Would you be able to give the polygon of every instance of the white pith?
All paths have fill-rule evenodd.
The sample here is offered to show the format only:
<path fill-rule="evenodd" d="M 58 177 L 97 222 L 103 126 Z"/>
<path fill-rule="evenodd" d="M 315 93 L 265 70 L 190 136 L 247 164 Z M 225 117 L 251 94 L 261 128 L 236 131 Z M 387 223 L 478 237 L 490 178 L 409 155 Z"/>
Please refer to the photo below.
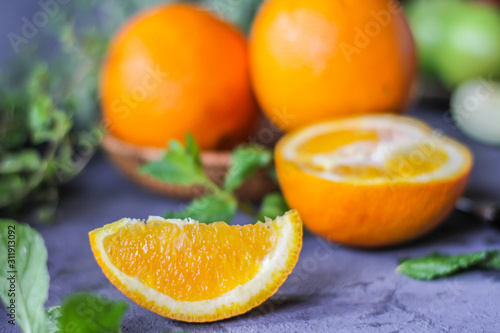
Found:
<path fill-rule="evenodd" d="M 414 148 L 421 144 L 430 149 L 438 148 L 444 151 L 448 156 L 447 161 L 433 171 L 409 177 L 400 177 L 396 175 L 390 175 L 365 179 L 356 179 L 357 182 L 372 184 L 386 183 L 390 181 L 397 182 L 412 182 L 416 183 L 434 180 L 445 179 L 462 171 L 467 163 L 468 158 L 459 144 L 445 137 L 439 131 L 433 131 L 419 122 L 407 117 L 388 115 L 375 115 L 325 122 L 307 127 L 299 131 L 287 140 L 283 148 L 283 156 L 285 160 L 293 162 L 299 160 L 298 148 L 310 140 L 321 135 L 331 133 L 337 130 L 373 130 L 378 132 L 380 140 L 376 142 L 360 140 L 325 153 L 318 153 L 308 157 L 307 162 L 318 168 L 310 168 L 305 165 L 301 165 L 302 170 L 308 173 L 327 180 L 338 182 L 350 182 L 349 177 L 333 172 L 333 168 L 337 166 L 363 165 L 383 168 L 385 164 L 396 152 Z M 415 153 L 421 155 L 416 147 Z M 323 171 L 317 171 L 320 167 Z"/>
<path fill-rule="evenodd" d="M 96 243 L 103 262 L 110 269 L 117 279 L 121 281 L 132 293 L 136 292 L 143 295 L 146 299 L 167 308 L 172 312 L 181 313 L 185 316 L 201 317 L 212 315 L 222 308 L 230 308 L 237 305 L 249 303 L 252 297 L 260 293 L 263 289 L 267 289 L 268 285 L 272 285 L 276 280 L 274 276 L 281 271 L 289 270 L 287 263 L 289 257 L 296 254 L 289 250 L 295 246 L 296 236 L 294 233 L 294 226 L 290 218 L 290 212 L 276 219 L 279 226 L 276 230 L 278 231 L 276 244 L 274 249 L 266 255 L 257 274 L 248 282 L 233 289 L 218 297 L 212 299 L 200 301 L 182 301 L 176 300 L 149 287 L 141 283 L 137 278 L 126 275 L 115 267 L 107 255 L 103 245 L 105 238 L 114 233 L 127 224 L 136 223 L 144 223 L 143 220 L 132 219 L 126 218 L 119 221 L 115 227 L 105 232 L 100 232 L 96 237 Z M 182 225 L 198 223 L 192 220 L 164 219 L 160 217 L 150 217 L 145 223 L 174 223 L 178 225 Z"/>

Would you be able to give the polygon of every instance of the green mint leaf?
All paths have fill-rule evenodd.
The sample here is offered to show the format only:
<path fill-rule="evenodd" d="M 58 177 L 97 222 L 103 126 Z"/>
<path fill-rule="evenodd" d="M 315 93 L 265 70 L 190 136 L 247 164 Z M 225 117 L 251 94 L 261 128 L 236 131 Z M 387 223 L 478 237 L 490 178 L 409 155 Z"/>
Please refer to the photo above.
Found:
<path fill-rule="evenodd" d="M 237 201 L 235 197 L 224 192 L 219 192 L 213 194 L 201 197 L 192 201 L 183 211 L 175 212 L 168 212 L 165 214 L 165 218 L 181 218 L 179 219 L 191 218 L 203 223 L 209 223 L 221 221 L 227 222 L 229 223 L 234 217 L 237 211 Z"/>
<path fill-rule="evenodd" d="M 188 186 L 195 185 L 206 185 L 211 183 L 205 173 L 201 162 L 199 150 L 192 136 L 188 135 L 186 139 L 186 147 L 183 147 L 178 141 L 172 140 L 169 145 L 169 149 L 165 153 L 161 160 L 148 163 L 140 168 L 140 173 L 145 174 L 162 181 L 168 183 Z"/>
<path fill-rule="evenodd" d="M 30 172 L 38 170 L 41 166 L 42 162 L 39 154 L 37 150 L 33 149 L 25 149 L 19 152 L 4 154 L 0 162 L 0 173 L 11 173 L 26 172 Z"/>
<path fill-rule="evenodd" d="M 52 306 L 54 307 L 50 307 L 48 311 L 47 310 L 48 323 L 47 325 L 48 329 L 48 333 L 59 333 L 61 332 L 60 319 L 62 315 L 61 308 L 61 306 Z"/>
<path fill-rule="evenodd" d="M 41 94 L 34 99 L 29 111 L 28 122 L 30 128 L 31 136 L 32 141 L 36 144 L 42 143 L 47 141 L 51 141 L 53 135 L 51 129 L 51 122 L 52 124 L 51 116 L 53 107 L 52 100 L 49 95 Z"/>
<path fill-rule="evenodd" d="M 419 258 L 407 259 L 402 261 L 397 268 L 397 272 L 404 274 L 412 278 L 420 280 L 431 280 L 449 276 L 461 271 L 479 268 L 499 269 L 498 251 L 483 251 L 471 253 L 451 256 L 443 254 L 435 253 Z"/>
<path fill-rule="evenodd" d="M 267 166 L 272 160 L 272 152 L 268 149 L 259 145 L 238 146 L 233 152 L 231 158 L 231 164 L 226 176 L 224 187 L 225 191 L 233 191 L 239 187 L 246 180 L 255 174 L 258 169 Z"/>
<path fill-rule="evenodd" d="M 128 307 L 128 303 L 121 301 L 113 301 L 97 295 L 88 293 L 78 293 L 69 296 L 63 300 L 60 311 L 59 323 L 61 333 L 117 333 L 121 332 L 121 325 L 122 319 Z"/>
<path fill-rule="evenodd" d="M 45 91 L 50 79 L 50 75 L 48 66 L 46 62 L 37 61 L 33 67 L 32 65 L 32 70 L 27 81 L 27 96 L 32 97 L 37 96 L 41 91 Z"/>
<path fill-rule="evenodd" d="M 284 214 L 289 208 L 282 194 L 278 193 L 270 193 L 263 198 L 260 211 L 258 217 L 258 221 L 265 221 L 265 217 L 273 219 Z"/>
<path fill-rule="evenodd" d="M 202 165 L 200 155 L 200 150 L 194 138 L 191 134 L 187 134 L 186 137 L 186 151 L 192 156 L 194 161 L 197 165 L 197 166 L 202 167 Z"/>
<path fill-rule="evenodd" d="M 27 106 L 28 100 L 24 95 L 18 92 L 12 92 L 4 91 L 0 93 L 0 143 L 1 150 L 16 150 L 22 147 L 27 140 L 28 136 L 28 128 L 26 120 L 27 114 Z"/>
<path fill-rule="evenodd" d="M 47 251 L 42 237 L 38 232 L 26 225 L 20 224 L 12 220 L 0 220 L 0 253 L 4 254 L 0 258 L 0 297 L 9 310 L 9 306 L 15 301 L 15 322 L 24 333 L 47 333 L 47 315 L 44 308 L 48 293 L 49 283 L 49 276 L 46 265 L 47 259 Z"/>
<path fill-rule="evenodd" d="M 497 270 L 500 271 L 500 250 L 488 250 L 490 251 L 486 251 L 488 255 L 488 257 L 481 265 L 482 268 L 493 270 Z"/>
<path fill-rule="evenodd" d="M 52 141 L 60 141 L 68 134 L 71 129 L 73 125 L 70 116 L 63 111 L 58 109 L 54 109 L 52 116 L 52 126 L 53 136 L 51 137 Z"/>
<path fill-rule="evenodd" d="M 0 175 L 0 207 L 6 206 L 17 200 L 25 190 L 27 183 L 25 179 L 18 174 L 9 174 L 7 175 Z"/>

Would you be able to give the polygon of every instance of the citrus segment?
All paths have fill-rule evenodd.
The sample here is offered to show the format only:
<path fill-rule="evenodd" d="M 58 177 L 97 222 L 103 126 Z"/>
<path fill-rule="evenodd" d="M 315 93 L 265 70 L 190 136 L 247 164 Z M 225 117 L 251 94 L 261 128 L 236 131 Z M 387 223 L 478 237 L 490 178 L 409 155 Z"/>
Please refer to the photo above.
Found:
<path fill-rule="evenodd" d="M 233 228 L 221 221 L 210 225 L 196 223 L 184 229 L 184 225 L 172 223 L 167 224 L 149 220 L 148 224 L 138 223 L 127 225 L 104 239 L 103 245 L 114 266 L 125 274 L 138 277 L 141 283 L 177 300 L 196 301 L 215 298 L 236 287 L 247 282 L 255 276 L 264 257 L 274 248 L 276 240 L 276 231 L 272 226 L 260 223 L 254 226 L 244 226 L 240 228 Z M 165 236 L 173 241 L 165 243 Z M 169 281 L 168 285 L 162 282 Z"/>
<path fill-rule="evenodd" d="M 140 220 L 124 219 L 95 230 L 90 233 L 90 242 L 97 261 L 110 281 L 126 295 L 139 304 L 166 317 L 180 320 L 197 322 L 212 321 L 229 317 L 245 312 L 261 303 L 275 292 L 284 281 L 293 268 L 298 258 L 302 242 L 302 228 L 300 218 L 296 211 L 291 211 L 273 221 L 242 226 L 230 226 L 223 222 L 217 222 L 208 225 L 191 220 L 164 219 L 157 217 L 150 217 L 146 223 Z"/>

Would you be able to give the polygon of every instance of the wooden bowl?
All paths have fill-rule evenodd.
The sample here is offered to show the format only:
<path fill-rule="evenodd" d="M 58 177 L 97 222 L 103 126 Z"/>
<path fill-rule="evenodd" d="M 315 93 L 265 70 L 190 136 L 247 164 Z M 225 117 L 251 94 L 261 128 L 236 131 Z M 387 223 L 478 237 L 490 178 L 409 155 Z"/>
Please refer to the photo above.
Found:
<path fill-rule="evenodd" d="M 187 186 L 167 184 L 146 175 L 139 174 L 138 170 L 143 164 L 160 159 L 164 153 L 164 149 L 160 148 L 144 147 L 134 145 L 123 141 L 108 133 L 104 138 L 102 146 L 111 160 L 119 170 L 123 172 L 128 178 L 150 190 L 158 193 L 181 198 L 192 198 L 200 196 L 205 193 L 205 189 L 200 186 Z M 243 183 L 236 193 L 241 200 L 260 201 L 266 194 L 278 190 L 278 187 L 272 179 L 263 171 L 259 171 L 250 179 Z M 207 174 L 213 181 L 220 186 L 223 182 L 230 163 L 230 151 L 205 151 L 201 153 L 202 163 Z"/>

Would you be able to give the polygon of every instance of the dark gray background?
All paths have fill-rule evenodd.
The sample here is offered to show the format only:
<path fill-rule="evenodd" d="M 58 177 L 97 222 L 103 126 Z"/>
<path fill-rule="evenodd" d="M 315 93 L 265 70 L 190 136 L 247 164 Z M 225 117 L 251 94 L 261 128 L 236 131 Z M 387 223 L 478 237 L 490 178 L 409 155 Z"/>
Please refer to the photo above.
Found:
<path fill-rule="evenodd" d="M 458 275 L 448 279 L 430 282 L 415 281 L 395 273 L 398 259 L 410 256 L 420 256 L 436 250 L 452 253 L 481 250 L 487 248 L 500 248 L 500 232 L 464 214 L 455 212 L 440 228 L 422 239 L 397 248 L 369 251 L 328 245 L 310 234 L 306 234 L 299 262 L 291 275 L 275 296 L 247 314 L 229 320 L 208 324 L 186 324 L 161 317 L 132 303 L 124 321 L 123 332 L 159 332 L 166 330 L 182 329 L 191 332 L 410 332 L 500 332 L 500 273 L 484 271 Z M 177 209 L 186 202 L 153 194 L 133 184 L 116 171 L 102 155 L 97 155 L 81 176 L 62 189 L 62 197 L 56 225 L 39 228 L 46 241 L 49 252 L 48 265 L 51 277 L 48 306 L 58 304 L 63 296 L 76 290 L 93 290 L 114 299 L 124 297 L 104 276 L 91 253 L 87 232 L 124 216 L 141 218 L 161 214 L 167 209 Z M 500 200 L 500 181 L 499 177 L 500 157 L 498 149 L 470 142 L 457 130 L 442 120 L 442 110 L 421 109 L 411 113 L 465 142 L 474 150 L 476 161 L 468 191 L 471 196 Z M 5 319 L 0 320 L 0 332 L 14 332 Z M 236 222 L 248 222 L 242 215 Z M 6 318 L 2 308 L 0 318 Z"/>
<path fill-rule="evenodd" d="M 440 228 L 422 239 L 400 247 L 375 251 L 366 251 L 327 244 L 307 233 L 300 259 L 293 273 L 277 294 L 258 308 L 242 316 L 211 324 L 189 324 L 177 322 L 161 317 L 132 303 L 124 321 L 124 332 L 157 332 L 180 329 L 190 332 L 389 332 L 500 332 L 500 272 L 474 272 L 432 282 L 415 281 L 394 272 L 399 258 L 423 255 L 435 250 L 456 253 L 500 247 L 500 231 L 484 226 L 480 221 L 455 211 Z M 51 279 L 48 306 L 57 305 L 63 296 L 76 290 L 92 290 L 113 298 L 125 298 L 107 280 L 96 263 L 90 250 L 87 232 L 124 216 L 144 218 L 150 215 L 161 215 L 166 209 L 177 209 L 187 202 L 153 194 L 131 183 L 115 170 L 102 154 L 98 154 L 80 176 L 62 189 L 56 225 L 38 228 L 44 237 L 49 251 L 48 263 Z M 472 198 L 500 201 L 500 150 L 470 141 L 442 117 L 447 103 L 432 107 L 420 105 L 413 108 L 411 114 L 424 119 L 470 146 L 475 153 L 475 164 L 467 191 Z M 5 35 L 10 31 L 19 32 L 22 16 L 30 15 L 38 9 L 36 2 L 4 0 L 0 3 L 0 63 L 5 67 L 6 59 L 15 56 Z M 3 307 L 0 311 L 0 332 L 16 332 L 8 324 Z M 248 222 L 244 216 L 239 216 L 238 222 Z"/>
<path fill-rule="evenodd" d="M 36 1 L 31 0 L 29 1 L 1 0 L 0 3 L 0 65 L 5 66 L 9 61 L 13 59 L 16 55 L 8 39 L 8 33 L 12 32 L 17 34 L 21 34 L 21 28 L 23 24 L 22 19 L 24 17 L 30 18 L 34 13 L 40 9 Z"/>

